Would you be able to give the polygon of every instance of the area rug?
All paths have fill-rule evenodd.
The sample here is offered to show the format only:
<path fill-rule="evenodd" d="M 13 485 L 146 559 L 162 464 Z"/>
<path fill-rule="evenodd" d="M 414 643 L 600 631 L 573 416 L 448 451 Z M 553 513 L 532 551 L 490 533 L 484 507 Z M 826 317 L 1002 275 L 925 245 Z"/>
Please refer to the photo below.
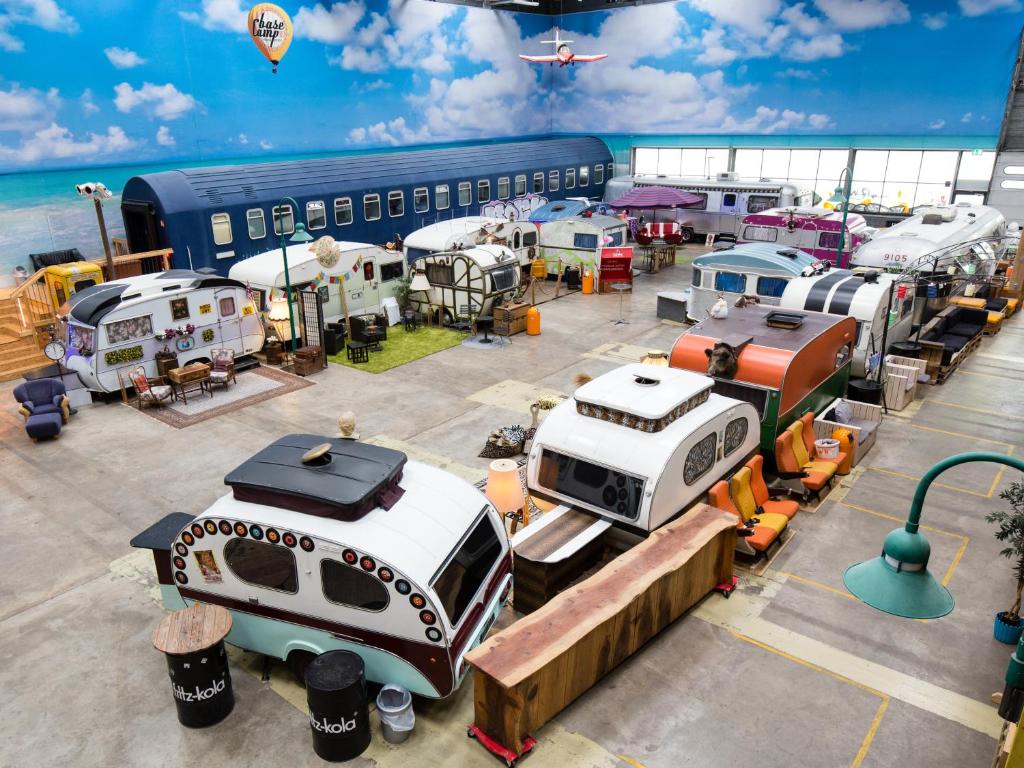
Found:
<path fill-rule="evenodd" d="M 173 427 L 181 429 L 313 385 L 313 381 L 274 368 L 260 367 L 237 374 L 236 382 L 227 388 L 217 386 L 213 390 L 213 398 L 203 392 L 190 395 L 187 403 L 176 401 L 159 407 L 149 406 L 143 409 L 143 413 Z M 133 410 L 136 405 L 128 404 Z"/>
<path fill-rule="evenodd" d="M 387 339 L 381 343 L 382 347 L 381 351 L 369 351 L 369 362 L 356 364 L 348 360 L 344 350 L 337 355 L 328 356 L 328 361 L 355 369 L 372 373 L 380 373 L 460 344 L 464 337 L 461 333 L 452 330 L 435 327 L 422 327 L 417 330 L 408 332 L 404 331 L 400 325 L 389 327 Z"/>

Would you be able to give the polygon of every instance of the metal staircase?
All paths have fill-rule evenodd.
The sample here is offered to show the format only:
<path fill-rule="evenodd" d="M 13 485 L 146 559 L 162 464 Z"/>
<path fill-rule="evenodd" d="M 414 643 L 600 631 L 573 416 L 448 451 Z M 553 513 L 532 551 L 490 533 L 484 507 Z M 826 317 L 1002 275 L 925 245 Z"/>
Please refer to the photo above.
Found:
<path fill-rule="evenodd" d="M 998 142 L 995 164 L 988 194 L 987 203 L 1001 211 L 1008 221 L 1015 221 L 1024 225 L 1024 32 L 1022 32 Z M 1011 174 L 1008 169 L 1018 171 Z"/>

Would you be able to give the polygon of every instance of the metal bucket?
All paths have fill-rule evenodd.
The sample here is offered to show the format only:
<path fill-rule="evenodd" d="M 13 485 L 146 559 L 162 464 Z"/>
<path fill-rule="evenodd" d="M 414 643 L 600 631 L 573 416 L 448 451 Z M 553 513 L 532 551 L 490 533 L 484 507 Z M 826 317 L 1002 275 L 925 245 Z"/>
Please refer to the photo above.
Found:
<path fill-rule="evenodd" d="M 406 741 L 414 728 L 415 718 L 412 708 L 412 697 L 409 691 L 399 685 L 389 684 L 383 687 L 378 695 L 376 702 L 378 712 L 380 716 L 383 737 L 388 744 L 398 744 Z"/>

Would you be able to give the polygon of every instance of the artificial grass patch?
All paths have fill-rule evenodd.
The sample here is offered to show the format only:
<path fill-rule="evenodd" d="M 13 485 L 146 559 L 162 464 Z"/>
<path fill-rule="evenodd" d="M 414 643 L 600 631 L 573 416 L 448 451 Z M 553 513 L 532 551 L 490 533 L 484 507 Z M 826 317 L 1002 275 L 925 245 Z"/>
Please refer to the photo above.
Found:
<path fill-rule="evenodd" d="M 459 345 L 465 337 L 462 333 L 452 330 L 435 327 L 422 327 L 415 331 L 405 332 L 400 324 L 388 328 L 388 338 L 381 343 L 383 349 L 377 352 L 369 351 L 369 363 L 355 364 L 348 360 L 345 351 L 327 358 L 330 362 L 373 373 L 379 373 L 455 346 Z"/>

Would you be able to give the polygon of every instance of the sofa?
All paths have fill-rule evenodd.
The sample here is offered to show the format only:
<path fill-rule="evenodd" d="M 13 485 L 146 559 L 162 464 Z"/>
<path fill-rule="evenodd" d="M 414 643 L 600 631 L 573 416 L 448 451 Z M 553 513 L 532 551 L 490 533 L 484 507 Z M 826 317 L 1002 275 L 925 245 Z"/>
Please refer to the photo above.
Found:
<path fill-rule="evenodd" d="M 988 311 L 983 308 L 977 308 L 955 305 L 949 305 L 928 322 L 922 330 L 919 340 L 922 346 L 922 357 L 928 364 L 928 373 L 933 376 L 939 367 L 945 367 L 955 365 L 973 349 L 972 343 L 984 333 L 988 320 Z"/>
<path fill-rule="evenodd" d="M 851 465 L 856 466 L 876 442 L 878 428 L 881 424 L 883 411 L 881 406 L 838 398 L 828 405 L 814 421 L 815 438 L 830 438 L 835 429 L 844 428 L 853 433 L 855 442 Z"/>
<path fill-rule="evenodd" d="M 987 320 L 984 332 L 989 335 L 993 335 L 1001 329 L 1002 322 L 1007 316 L 1007 308 L 1009 301 L 1005 298 L 999 297 L 989 298 L 958 296 L 954 296 L 949 298 L 949 303 L 954 305 L 987 310 Z"/>
<path fill-rule="evenodd" d="M 926 362 L 920 359 L 894 355 L 886 355 L 885 360 L 885 378 L 883 394 L 886 407 L 892 410 L 899 411 L 903 410 L 915 399 L 919 382 L 928 379 Z"/>
<path fill-rule="evenodd" d="M 18 412 L 24 416 L 26 433 L 34 440 L 46 438 L 55 438 L 60 434 L 62 426 L 68 422 L 70 414 L 70 403 L 63 382 L 58 379 L 48 379 L 44 378 L 25 382 L 17 386 L 12 393 L 20 405 Z"/>

